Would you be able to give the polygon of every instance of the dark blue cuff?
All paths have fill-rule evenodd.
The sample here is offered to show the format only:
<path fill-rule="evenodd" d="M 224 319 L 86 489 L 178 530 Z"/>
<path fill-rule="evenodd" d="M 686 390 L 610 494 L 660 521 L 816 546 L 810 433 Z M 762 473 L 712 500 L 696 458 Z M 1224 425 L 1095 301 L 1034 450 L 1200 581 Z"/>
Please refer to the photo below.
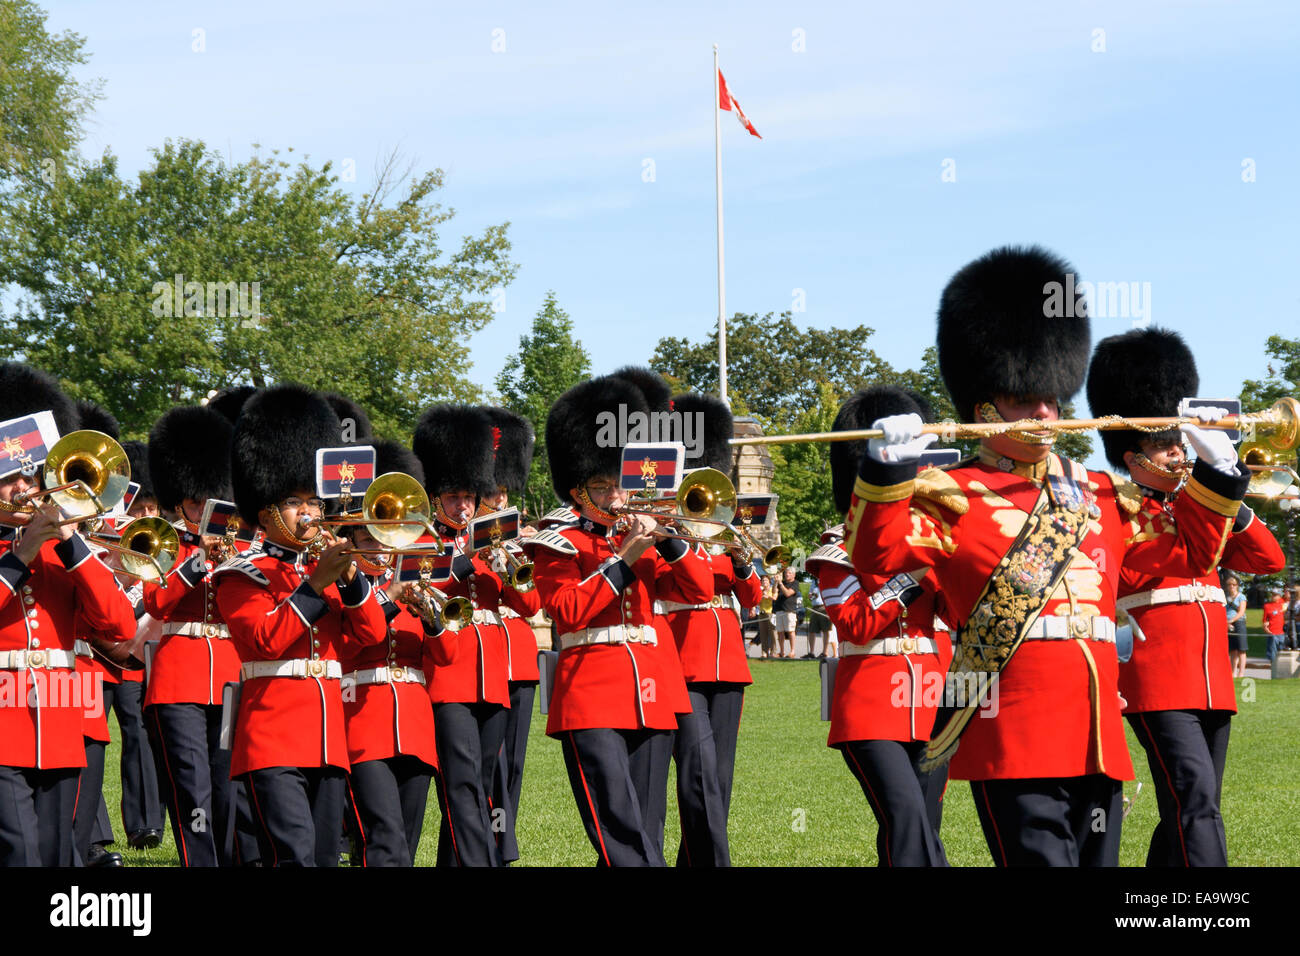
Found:
<path fill-rule="evenodd" d="M 918 462 L 914 460 L 905 462 L 887 463 L 876 461 L 868 452 L 864 451 L 860 460 L 859 477 L 868 484 L 885 487 L 904 483 L 915 479 L 918 472 Z"/>
<path fill-rule="evenodd" d="M 75 534 L 68 539 L 57 544 L 54 549 L 66 569 L 71 570 L 93 555 L 88 545 L 79 535 Z"/>
<path fill-rule="evenodd" d="M 0 579 L 16 593 L 20 587 L 31 575 L 31 569 L 18 558 L 13 552 L 9 550 L 0 559 Z"/>
<path fill-rule="evenodd" d="M 202 550 L 196 550 L 189 559 L 177 568 L 177 574 L 189 588 L 194 588 L 206 577 L 207 573 L 206 561 Z"/>
<path fill-rule="evenodd" d="M 391 622 L 400 612 L 401 608 L 397 603 L 390 599 L 381 603 L 386 622 Z"/>
<path fill-rule="evenodd" d="M 671 564 L 685 556 L 689 549 L 688 544 L 677 538 L 669 538 L 657 542 L 655 546 L 660 555 Z"/>
<path fill-rule="evenodd" d="M 1251 473 L 1242 463 L 1238 462 L 1236 474 L 1229 475 L 1219 471 L 1204 461 L 1197 460 L 1192 471 L 1192 478 L 1208 490 L 1225 498 L 1241 500 L 1243 498 L 1248 487 Z"/>
<path fill-rule="evenodd" d="M 139 599 L 133 605 L 133 612 L 135 620 L 139 621 L 147 612 L 142 599 Z"/>
<path fill-rule="evenodd" d="M 451 567 L 451 573 L 456 580 L 463 580 L 473 573 L 474 569 L 472 560 L 461 553 L 454 558 Z"/>
<path fill-rule="evenodd" d="M 904 607 L 908 607 L 922 596 L 924 589 L 918 584 L 907 587 L 901 594 L 899 600 Z"/>
<path fill-rule="evenodd" d="M 733 568 L 735 575 L 738 580 L 746 580 L 752 575 L 756 573 L 752 562 L 746 561 L 738 561 L 733 558 Z"/>
<path fill-rule="evenodd" d="M 635 575 L 629 565 L 624 560 L 620 559 L 605 565 L 600 572 L 617 592 L 621 592 L 629 586 L 635 579 Z"/>
<path fill-rule="evenodd" d="M 1232 527 L 1232 533 L 1236 534 L 1244 531 L 1255 517 L 1252 509 L 1243 502 L 1238 510 L 1237 514 Z"/>
<path fill-rule="evenodd" d="M 432 623 L 422 616 L 421 618 L 424 634 L 430 637 L 438 637 L 445 633 L 445 628 L 442 622 L 441 615 L 435 609 L 434 613 L 434 619 Z"/>
<path fill-rule="evenodd" d="M 345 608 L 354 608 L 360 606 L 370 594 L 370 585 L 364 574 L 357 571 L 350 583 L 345 582 L 342 577 L 337 580 L 337 589 Z"/>
<path fill-rule="evenodd" d="M 329 608 L 328 604 L 322 595 L 318 595 L 307 581 L 303 581 L 295 591 L 290 595 L 288 602 L 308 626 L 318 620 L 325 615 Z"/>

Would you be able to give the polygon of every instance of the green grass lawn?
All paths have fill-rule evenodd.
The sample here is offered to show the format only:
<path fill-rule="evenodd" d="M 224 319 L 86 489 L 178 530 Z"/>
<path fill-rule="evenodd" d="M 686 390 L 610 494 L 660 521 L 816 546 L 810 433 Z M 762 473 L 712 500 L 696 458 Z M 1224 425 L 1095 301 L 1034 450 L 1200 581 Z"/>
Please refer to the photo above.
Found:
<path fill-rule="evenodd" d="M 838 753 L 825 746 L 828 725 L 818 720 L 818 673 L 814 662 L 751 661 L 755 684 L 747 691 L 740 735 L 730 827 L 732 860 L 738 866 L 814 866 L 875 865 L 875 822 L 863 795 Z M 1223 798 L 1231 865 L 1295 865 L 1300 863 L 1300 770 L 1296 758 L 1296 733 L 1300 723 L 1300 681 L 1238 681 L 1239 714 L 1233 721 Z M 590 866 L 596 858 L 585 837 L 565 774 L 559 744 L 543 735 L 545 717 L 534 713 L 517 833 L 524 866 Z M 967 784 L 954 781 L 947 792 L 942 835 L 949 861 L 958 866 L 991 866 Z M 1141 789 L 1123 829 L 1121 865 L 1142 866 L 1158 810 L 1144 754 L 1130 732 L 1129 744 Z M 171 866 L 178 862 L 169 832 L 162 846 L 152 851 L 127 851 L 121 844 L 117 745 L 110 748 L 105 786 L 110 812 L 128 865 Z M 417 864 L 433 865 L 438 825 L 437 801 L 431 797 Z M 670 798 L 665 843 L 670 864 L 676 857 L 678 827 L 675 800 Z M 1131 797 L 1136 785 L 1127 783 L 1124 794 Z"/>

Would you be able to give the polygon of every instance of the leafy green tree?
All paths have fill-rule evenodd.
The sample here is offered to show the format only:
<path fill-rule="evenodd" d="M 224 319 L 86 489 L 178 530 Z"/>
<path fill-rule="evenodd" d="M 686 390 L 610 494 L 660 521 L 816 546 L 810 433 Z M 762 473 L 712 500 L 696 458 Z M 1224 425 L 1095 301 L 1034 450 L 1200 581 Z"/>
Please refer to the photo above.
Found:
<path fill-rule="evenodd" d="M 434 400 L 477 401 L 482 394 L 468 379 L 467 338 L 492 319 L 491 294 L 515 275 L 505 223 L 464 239 L 450 253 L 442 250 L 438 232 L 455 214 L 433 200 L 443 181 L 440 169 L 414 176 L 391 156 L 377 167 L 375 188 L 355 201 L 339 187 L 330 167 L 259 157 L 230 166 L 198 141 L 166 143 L 134 183 L 121 178 L 114 157 L 70 169 L 52 184 L 36 183 L 22 189 L 17 212 L 24 226 L 16 254 L 0 262 L 0 282 L 16 285 L 24 294 L 16 311 L 0 318 L 0 345 L 63 378 L 73 394 L 101 402 L 120 418 L 128 434 L 143 434 L 160 413 L 177 402 L 195 401 L 210 389 L 248 382 L 258 386 L 288 381 L 346 393 L 367 408 L 379 434 L 405 439 L 421 409 Z"/>
<path fill-rule="evenodd" d="M 1243 410 L 1252 411 L 1262 410 L 1272 405 L 1277 399 L 1288 396 L 1296 396 L 1300 391 L 1300 339 L 1289 339 L 1279 335 L 1271 335 L 1266 344 L 1266 353 L 1270 360 L 1267 365 L 1268 378 L 1260 380 L 1246 380 L 1243 384 L 1240 398 Z"/>
<path fill-rule="evenodd" d="M 586 349 L 573 336 L 573 324 L 568 314 L 559 307 L 554 292 L 548 292 L 542 306 L 534 317 L 530 333 L 521 336 L 518 353 L 510 357 L 495 381 L 503 406 L 532 421 L 536 434 L 536 445 L 528 484 L 521 507 L 534 517 L 540 516 L 559 505 L 552 488 L 545 441 L 545 424 L 550 408 L 561 394 L 590 375 L 590 360 Z"/>

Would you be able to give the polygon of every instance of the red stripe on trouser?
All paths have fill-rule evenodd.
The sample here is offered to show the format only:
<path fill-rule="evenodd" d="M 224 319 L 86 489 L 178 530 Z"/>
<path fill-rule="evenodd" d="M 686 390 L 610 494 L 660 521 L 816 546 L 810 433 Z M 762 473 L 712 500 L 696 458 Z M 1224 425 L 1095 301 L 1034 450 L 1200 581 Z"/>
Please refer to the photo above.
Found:
<path fill-rule="evenodd" d="M 443 779 L 443 775 L 439 773 L 437 778 L 439 787 L 442 794 L 442 799 L 441 804 L 444 817 L 447 821 L 448 831 L 451 836 L 452 842 L 452 849 L 458 865 L 462 865 L 459 853 L 453 825 L 449 802 Z"/>
<path fill-rule="evenodd" d="M 995 817 L 991 809 L 991 805 L 988 799 L 984 781 L 978 781 L 984 802 L 985 810 L 994 833 L 998 851 L 1001 854 L 1003 867 L 1008 866 L 1007 858 Z"/>
<path fill-rule="evenodd" d="M 846 747 L 846 751 L 857 769 L 861 782 L 867 789 L 868 797 L 880 818 L 880 825 L 885 831 L 886 866 L 892 867 L 892 855 L 890 849 L 890 831 L 888 825 L 888 817 L 883 811 L 883 806 L 875 795 L 866 775 L 851 749 Z"/>
<path fill-rule="evenodd" d="M 184 825 L 179 812 L 178 790 L 174 776 L 171 769 L 168 751 L 163 735 L 160 718 L 156 708 L 153 714 L 160 747 L 164 758 L 164 765 L 169 781 L 172 800 L 172 813 L 176 833 L 184 834 Z M 183 835 L 180 837 L 178 850 L 182 866 L 189 867 L 188 853 Z"/>
<path fill-rule="evenodd" d="M 1183 830 L 1181 824 L 1181 804 L 1176 793 L 1171 776 L 1154 737 L 1151 733 L 1142 713 L 1136 715 L 1141 723 L 1154 752 L 1168 786 L 1170 795 L 1174 802 L 1176 810 L 1175 825 L 1179 836 L 1180 846 L 1184 866 L 1190 866 L 1187 855 Z"/>
<path fill-rule="evenodd" d="M 247 778 L 247 782 L 250 798 L 260 826 L 272 851 L 272 867 L 278 866 L 278 851 L 274 840 L 262 816 L 259 802 L 256 796 L 251 773 Z"/>
<path fill-rule="evenodd" d="M 364 826 L 359 815 L 359 810 L 351 784 L 350 776 L 347 781 L 347 788 L 349 800 L 352 807 L 354 818 L 357 824 L 357 830 L 360 836 L 361 844 L 361 867 L 367 866 L 366 856 L 367 848 L 367 841 Z"/>
<path fill-rule="evenodd" d="M 606 866 L 610 866 L 609 858 L 605 847 L 596 809 L 591 797 L 573 736 L 572 732 L 569 732 L 570 745 L 573 750 L 575 763 L 577 767 L 584 791 L 596 830 L 600 851 Z"/>

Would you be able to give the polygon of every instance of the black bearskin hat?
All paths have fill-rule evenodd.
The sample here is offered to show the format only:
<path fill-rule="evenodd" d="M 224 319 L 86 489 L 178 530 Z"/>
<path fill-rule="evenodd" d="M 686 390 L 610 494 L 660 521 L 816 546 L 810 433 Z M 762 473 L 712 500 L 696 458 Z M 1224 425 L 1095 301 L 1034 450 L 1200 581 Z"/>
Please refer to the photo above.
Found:
<path fill-rule="evenodd" d="M 535 432 L 530 422 L 522 416 L 501 407 L 487 407 L 486 411 L 491 419 L 494 450 L 494 483 L 497 488 L 503 487 L 512 495 L 520 494 L 527 485 L 535 444 Z"/>
<path fill-rule="evenodd" d="M 354 401 L 338 393 L 324 393 L 323 397 L 331 406 L 345 429 L 349 418 L 354 424 L 355 437 L 351 440 L 359 444 L 371 444 L 370 440 L 373 436 L 372 425 L 366 412 Z"/>
<path fill-rule="evenodd" d="M 1064 402 L 1071 398 L 1085 382 L 1090 348 L 1090 326 L 1083 298 L 1074 293 L 1079 279 L 1067 262 L 1039 247 L 1004 247 L 993 251 L 966 265 L 952 277 L 942 294 L 938 315 L 937 346 L 941 374 L 961 421 L 970 421 L 977 405 L 998 396 L 1050 395 Z"/>
<path fill-rule="evenodd" d="M 1137 329 L 1102 339 L 1094 351 L 1087 381 L 1087 397 L 1093 416 L 1119 415 L 1125 417 L 1175 416 L 1181 398 L 1196 396 L 1199 386 L 1199 378 L 1194 357 L 1182 338 L 1175 332 L 1157 328 Z M 1104 430 L 1100 432 L 1107 459 L 1114 468 L 1128 471 L 1122 455 L 1128 451 L 1140 451 L 1140 439 L 1145 438 L 1158 443 L 1170 441 L 1181 442 L 1181 432 L 1177 427 L 1160 432 L 1148 433 L 1132 430 Z"/>
<path fill-rule="evenodd" d="M 78 400 L 76 404 L 80 429 L 91 429 L 108 435 L 116 440 L 120 437 L 120 430 L 119 423 L 113 415 L 101 406 L 88 400 Z"/>
<path fill-rule="evenodd" d="M 367 443 L 373 446 L 376 452 L 375 476 L 395 472 L 407 473 L 423 485 L 425 481 L 425 472 L 420 461 L 412 451 L 399 441 L 388 439 L 373 439 Z"/>
<path fill-rule="evenodd" d="M 63 391 L 54 377 L 38 368 L 16 362 L 6 362 L 0 365 L 0 421 L 6 421 L 43 411 L 51 411 L 61 437 L 79 428 L 79 417 L 76 405 Z"/>
<path fill-rule="evenodd" d="M 316 480 L 315 454 L 318 447 L 340 447 L 340 422 L 328 402 L 313 390 L 300 385 L 280 385 L 259 391 L 248 400 L 235 424 L 231 449 L 231 471 L 234 499 L 241 516 L 255 526 L 261 509 L 305 489 L 315 494 Z"/>
<path fill-rule="evenodd" d="M 204 406 L 220 413 L 233 425 L 238 418 L 245 403 L 259 390 L 252 385 L 241 385 L 224 389 L 202 403 Z"/>
<path fill-rule="evenodd" d="M 148 458 L 148 449 L 146 443 L 138 440 L 128 440 L 121 443 L 123 449 L 126 453 L 131 471 L 131 479 L 141 487 L 135 499 L 156 498 L 156 493 L 152 484 Z"/>
<path fill-rule="evenodd" d="M 703 431 L 696 436 L 700 450 L 699 454 L 693 456 L 688 445 L 685 460 L 685 468 L 711 467 L 729 476 L 732 469 L 733 457 L 729 441 L 733 436 L 733 416 L 726 403 L 712 396 L 693 393 L 683 393 L 672 398 L 673 412 L 680 413 L 685 429 L 686 416 L 702 415 Z"/>
<path fill-rule="evenodd" d="M 200 502 L 208 498 L 230 499 L 231 493 L 231 451 L 232 425 L 224 416 L 208 407 L 196 406 L 178 406 L 163 414 L 150 431 L 148 449 L 149 471 L 161 510 L 176 511 L 186 497 Z"/>
<path fill-rule="evenodd" d="M 432 498 L 449 491 L 468 490 L 481 497 L 495 492 L 492 438 L 492 420 L 481 406 L 443 404 L 429 407 L 418 421 L 411 446 L 424 468 L 426 489 Z"/>
<path fill-rule="evenodd" d="M 661 375 L 648 367 L 627 366 L 614 371 L 611 376 L 625 380 L 640 389 L 644 396 L 648 412 L 665 412 L 671 410 L 671 387 Z"/>
<path fill-rule="evenodd" d="M 928 400 L 916 392 L 893 385 L 877 385 L 857 392 L 845 401 L 839 410 L 832 427 L 832 431 L 849 431 L 871 428 L 875 421 L 886 416 L 909 414 L 918 414 L 926 422 L 933 421 L 933 411 Z M 867 439 L 830 442 L 830 460 L 833 496 L 837 511 L 842 514 L 847 513 L 862 457 L 867 451 Z"/>
<path fill-rule="evenodd" d="M 621 465 L 622 449 L 617 440 L 605 440 L 600 437 L 601 425 L 597 418 L 606 412 L 618 421 L 621 405 L 627 415 L 637 412 L 648 414 L 646 396 L 635 384 L 617 374 L 581 382 L 560 396 L 552 406 L 548 415 L 545 432 L 548 458 L 554 491 L 561 501 L 571 502 L 570 489 L 579 487 L 596 475 L 618 475 Z"/>

